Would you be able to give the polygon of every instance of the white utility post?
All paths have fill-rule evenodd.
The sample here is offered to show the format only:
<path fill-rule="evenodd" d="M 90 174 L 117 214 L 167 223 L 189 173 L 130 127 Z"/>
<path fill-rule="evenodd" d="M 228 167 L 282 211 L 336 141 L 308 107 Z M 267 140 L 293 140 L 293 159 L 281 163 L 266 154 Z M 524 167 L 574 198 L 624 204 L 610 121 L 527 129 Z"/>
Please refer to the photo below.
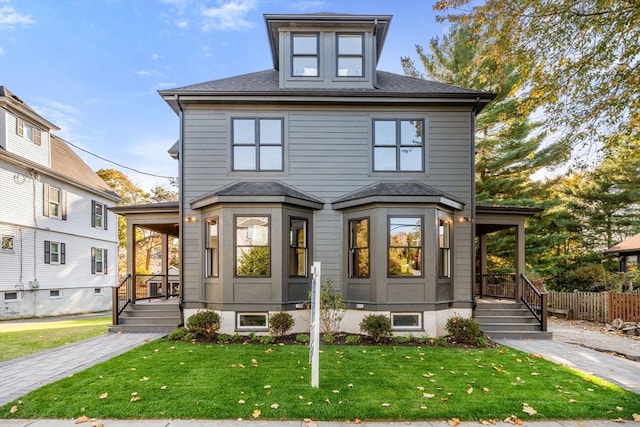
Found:
<path fill-rule="evenodd" d="M 314 262 L 311 268 L 312 275 L 311 306 L 310 339 L 310 351 L 309 358 L 312 369 L 311 376 L 311 385 L 314 389 L 319 387 L 319 358 L 320 336 L 320 301 L 321 279 L 321 262 Z"/>

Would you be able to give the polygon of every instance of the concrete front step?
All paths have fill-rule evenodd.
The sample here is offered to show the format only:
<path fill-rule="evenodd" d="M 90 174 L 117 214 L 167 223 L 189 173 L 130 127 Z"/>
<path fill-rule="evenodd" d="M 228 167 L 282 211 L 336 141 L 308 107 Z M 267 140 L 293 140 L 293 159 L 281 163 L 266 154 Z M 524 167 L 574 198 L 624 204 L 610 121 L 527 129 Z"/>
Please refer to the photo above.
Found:
<path fill-rule="evenodd" d="M 474 318 L 478 321 L 481 331 L 489 337 L 502 338 L 548 339 L 551 338 L 551 332 L 542 332 L 538 321 L 524 304 L 512 301 L 496 302 L 478 301 L 474 314 Z"/>
<path fill-rule="evenodd" d="M 148 325 L 167 326 L 171 326 L 175 328 L 180 322 L 180 318 L 178 315 L 177 317 L 173 315 L 169 317 L 163 316 L 159 317 L 155 316 L 151 317 L 125 317 L 121 316 L 119 320 L 119 325 Z"/>
<path fill-rule="evenodd" d="M 546 332 L 540 331 L 534 331 L 536 332 L 528 331 L 494 331 L 484 333 L 491 339 L 499 339 L 503 338 L 516 339 L 552 339 L 552 333 L 547 331 Z"/>
<path fill-rule="evenodd" d="M 530 323 L 538 324 L 538 320 L 532 316 L 497 316 L 493 315 L 483 316 L 477 316 L 476 314 L 475 318 L 481 325 L 487 323 L 513 323 L 532 324 Z"/>
<path fill-rule="evenodd" d="M 522 317 L 523 316 L 528 316 L 532 314 L 527 308 L 521 309 L 514 308 L 512 309 L 488 309 L 483 307 L 476 309 L 474 313 L 476 317 L 489 316 L 505 316 L 509 317 L 514 316 Z"/>
<path fill-rule="evenodd" d="M 174 330 L 177 327 L 171 327 L 159 325 L 111 325 L 108 330 L 112 333 L 160 333 L 167 334 Z"/>
<path fill-rule="evenodd" d="M 133 304 L 126 307 L 124 312 L 119 317 L 119 324 L 112 326 L 108 329 L 112 332 L 155 332 L 168 333 L 177 328 L 181 321 L 180 311 L 178 305 L 164 302 L 156 304 Z"/>
<path fill-rule="evenodd" d="M 504 323 L 480 323 L 480 330 L 487 334 L 494 331 L 533 332 L 540 331 L 540 327 L 539 324 L 515 323 Z"/>

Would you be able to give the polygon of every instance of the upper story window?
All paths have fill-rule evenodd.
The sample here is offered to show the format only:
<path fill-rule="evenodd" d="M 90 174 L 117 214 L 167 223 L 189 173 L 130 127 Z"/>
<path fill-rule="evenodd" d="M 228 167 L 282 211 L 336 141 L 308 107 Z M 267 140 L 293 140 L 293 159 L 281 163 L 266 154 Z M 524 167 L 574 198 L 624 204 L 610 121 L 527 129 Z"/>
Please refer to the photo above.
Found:
<path fill-rule="evenodd" d="M 16 134 L 23 137 L 36 144 L 41 146 L 42 131 L 31 124 L 27 122 L 20 118 L 17 118 L 16 123 Z"/>
<path fill-rule="evenodd" d="M 270 270 L 270 218 L 267 216 L 239 216 L 235 218 L 235 234 L 236 276 L 259 277 L 268 277 L 271 275 Z"/>
<path fill-rule="evenodd" d="M 283 171 L 283 119 L 275 118 L 237 118 L 232 120 L 233 169 L 237 171 Z"/>
<path fill-rule="evenodd" d="M 422 217 L 389 217 L 388 224 L 388 276 L 392 277 L 405 276 L 418 276 L 422 277 Z"/>
<path fill-rule="evenodd" d="M 307 220 L 300 218 L 290 218 L 289 239 L 289 277 L 307 277 L 307 252 L 308 248 L 307 237 Z"/>
<path fill-rule="evenodd" d="M 315 77 L 319 76 L 319 33 L 292 33 L 292 76 L 297 77 Z"/>
<path fill-rule="evenodd" d="M 439 268 L 438 266 L 439 277 L 444 278 L 451 278 L 451 252 L 450 241 L 451 223 L 445 219 L 439 219 L 439 233 L 438 237 L 439 247 Z"/>
<path fill-rule="evenodd" d="M 349 221 L 349 278 L 368 278 L 370 274 L 369 241 L 369 218 L 354 219 Z"/>
<path fill-rule="evenodd" d="M 337 76 L 342 77 L 364 77 L 364 34 L 342 33 L 338 33 L 336 42 L 337 60 Z"/>
<path fill-rule="evenodd" d="M 107 205 L 94 201 L 92 201 L 92 216 L 91 214 L 92 222 L 92 227 L 102 229 L 107 229 Z"/>
<path fill-rule="evenodd" d="M 14 236 L 12 235 L 0 235 L 1 243 L 0 249 L 3 251 L 9 252 L 13 252 L 14 250 Z"/>
<path fill-rule="evenodd" d="M 44 252 L 44 264 L 66 264 L 66 250 L 65 243 L 49 241 L 45 241 L 44 244 L 45 245 Z"/>
<path fill-rule="evenodd" d="M 373 134 L 373 171 L 424 171 L 424 147 L 425 143 L 424 126 L 424 119 L 374 119 Z"/>
<path fill-rule="evenodd" d="M 43 215 L 48 217 L 66 220 L 67 215 L 66 204 L 66 191 L 49 185 L 49 184 L 44 183 L 43 206 Z"/>
<path fill-rule="evenodd" d="M 206 239 L 205 243 L 206 253 L 206 257 L 205 261 L 206 265 L 206 269 L 205 273 L 206 277 L 219 277 L 219 271 L 218 238 L 218 217 L 214 218 L 209 218 L 206 223 Z"/>
<path fill-rule="evenodd" d="M 91 274 L 107 274 L 107 250 L 99 248 L 91 248 Z"/>

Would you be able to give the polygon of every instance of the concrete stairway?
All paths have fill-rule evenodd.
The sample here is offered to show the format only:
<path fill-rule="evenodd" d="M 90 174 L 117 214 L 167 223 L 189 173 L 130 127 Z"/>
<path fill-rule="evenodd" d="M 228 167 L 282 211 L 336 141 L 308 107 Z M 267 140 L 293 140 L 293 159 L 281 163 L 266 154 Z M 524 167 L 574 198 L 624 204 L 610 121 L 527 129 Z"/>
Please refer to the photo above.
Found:
<path fill-rule="evenodd" d="M 474 312 L 474 318 L 478 321 L 481 331 L 490 338 L 511 338 L 534 339 L 551 339 L 551 332 L 541 331 L 541 327 L 538 321 L 523 303 L 518 303 L 514 301 L 492 301 L 478 300 L 476 308 Z"/>
<path fill-rule="evenodd" d="M 109 332 L 155 332 L 168 333 L 177 328 L 181 322 L 181 317 L 179 308 L 177 303 L 161 302 L 163 303 L 147 303 L 129 304 L 121 314 L 118 325 L 114 325 L 109 328 Z"/>

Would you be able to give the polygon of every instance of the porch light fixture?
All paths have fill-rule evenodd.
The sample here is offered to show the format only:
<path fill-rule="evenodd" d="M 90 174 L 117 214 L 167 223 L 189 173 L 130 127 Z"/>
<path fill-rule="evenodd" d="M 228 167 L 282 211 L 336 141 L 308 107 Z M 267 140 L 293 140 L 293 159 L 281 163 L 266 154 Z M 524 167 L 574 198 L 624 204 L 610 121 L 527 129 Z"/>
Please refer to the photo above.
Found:
<path fill-rule="evenodd" d="M 194 222 L 198 221 L 197 220 L 196 216 L 190 215 L 192 216 L 186 216 L 185 218 L 185 222 L 189 223 Z"/>
<path fill-rule="evenodd" d="M 461 216 L 458 221 L 462 223 L 463 222 L 471 222 L 472 220 L 472 218 L 471 217 Z"/>

